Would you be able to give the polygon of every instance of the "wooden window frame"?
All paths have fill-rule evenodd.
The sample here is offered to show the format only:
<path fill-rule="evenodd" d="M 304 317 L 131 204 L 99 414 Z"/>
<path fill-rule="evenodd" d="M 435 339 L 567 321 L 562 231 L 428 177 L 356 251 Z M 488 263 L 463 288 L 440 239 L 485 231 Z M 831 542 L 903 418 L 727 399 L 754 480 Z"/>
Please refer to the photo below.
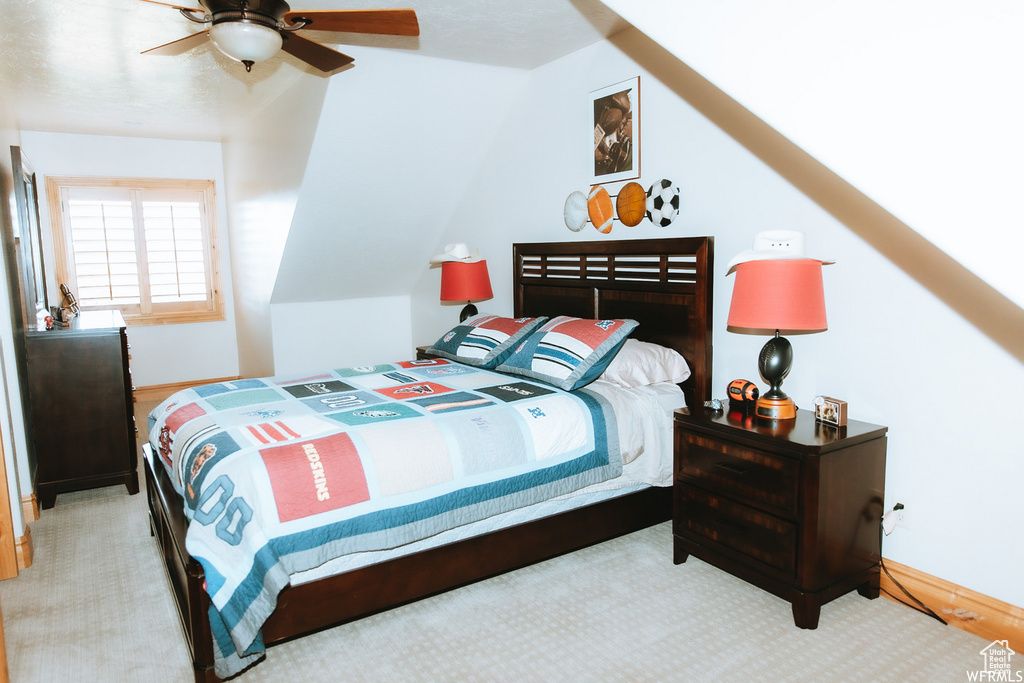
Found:
<path fill-rule="evenodd" d="M 120 306 L 90 307 L 91 310 L 115 309 L 120 311 L 128 325 L 182 324 L 186 323 L 220 321 L 225 320 L 224 305 L 220 283 L 219 253 L 216 220 L 215 183 L 211 180 L 65 176 L 48 176 L 46 180 L 46 194 L 50 213 L 55 255 L 55 270 L 57 282 L 68 284 L 74 292 L 77 284 L 70 230 L 62 200 L 64 188 L 79 188 L 163 191 L 201 191 L 203 198 L 203 218 L 206 241 L 206 257 L 210 262 L 207 301 L 183 306 L 176 304 L 159 304 L 158 309 L 150 312 L 131 312 Z M 148 289 L 148 280 L 144 268 L 140 273 L 140 286 Z"/>

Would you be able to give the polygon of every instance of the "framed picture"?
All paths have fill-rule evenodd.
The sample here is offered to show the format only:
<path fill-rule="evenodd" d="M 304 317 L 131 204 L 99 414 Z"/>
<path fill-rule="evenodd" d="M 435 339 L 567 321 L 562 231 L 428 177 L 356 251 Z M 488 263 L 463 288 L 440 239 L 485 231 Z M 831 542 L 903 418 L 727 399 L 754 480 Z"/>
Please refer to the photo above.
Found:
<path fill-rule="evenodd" d="M 817 396 L 814 402 L 814 414 L 817 421 L 836 426 L 845 426 L 847 423 L 847 402 L 829 397 L 821 396 Z"/>
<path fill-rule="evenodd" d="M 593 174 L 591 185 L 640 178 L 640 83 L 639 76 L 631 79 L 591 92 L 593 111 Z"/>

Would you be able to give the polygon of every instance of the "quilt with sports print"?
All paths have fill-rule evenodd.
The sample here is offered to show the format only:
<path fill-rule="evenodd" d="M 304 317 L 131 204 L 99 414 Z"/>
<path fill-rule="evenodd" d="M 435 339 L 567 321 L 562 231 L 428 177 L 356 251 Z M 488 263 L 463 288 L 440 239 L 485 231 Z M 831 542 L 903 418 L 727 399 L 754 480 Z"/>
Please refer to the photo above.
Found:
<path fill-rule="evenodd" d="M 439 359 L 333 370 L 310 376 L 239 380 L 178 391 L 149 416 L 151 446 L 184 499 L 189 522 L 186 550 L 204 566 L 219 677 L 230 676 L 263 654 L 260 630 L 292 572 L 307 570 L 344 553 L 390 548 L 615 477 L 622 471 L 615 419 L 605 400 L 585 390 L 566 392 L 544 384 Z"/>

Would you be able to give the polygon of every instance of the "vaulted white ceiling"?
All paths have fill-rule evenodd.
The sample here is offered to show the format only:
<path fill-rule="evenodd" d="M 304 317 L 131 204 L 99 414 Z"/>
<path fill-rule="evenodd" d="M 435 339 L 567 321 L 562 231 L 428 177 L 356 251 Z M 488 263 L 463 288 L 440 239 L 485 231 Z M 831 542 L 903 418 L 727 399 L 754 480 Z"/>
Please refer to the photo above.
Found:
<path fill-rule="evenodd" d="M 0 0 L 0 90 L 9 102 L 22 130 L 218 141 L 230 133 L 231 127 L 289 88 L 309 67 L 285 53 L 247 72 L 207 43 L 178 56 L 141 55 L 141 51 L 182 38 L 200 29 L 171 8 L 136 0 Z M 597 0 L 295 0 L 291 9 L 366 9 L 410 7 L 417 11 L 422 34 L 417 38 L 388 37 L 303 31 L 304 36 L 343 50 L 345 45 L 364 45 L 462 61 L 528 69 L 543 64 L 618 32 L 629 25 Z M 198 6 L 197 0 L 180 0 L 185 5 Z M 332 78 L 345 78 L 344 70 Z"/>

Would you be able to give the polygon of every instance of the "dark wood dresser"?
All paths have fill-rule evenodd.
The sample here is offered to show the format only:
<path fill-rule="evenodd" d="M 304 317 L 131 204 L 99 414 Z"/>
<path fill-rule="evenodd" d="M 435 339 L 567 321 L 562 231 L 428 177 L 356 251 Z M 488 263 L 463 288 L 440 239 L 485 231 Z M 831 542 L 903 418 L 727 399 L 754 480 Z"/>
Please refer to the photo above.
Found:
<path fill-rule="evenodd" d="M 821 605 L 855 589 L 872 600 L 879 595 L 880 523 L 883 510 L 887 428 L 851 420 L 844 428 L 816 422 L 812 411 L 799 410 L 795 420 L 770 420 L 721 411 L 683 409 L 675 413 L 675 443 L 673 527 L 675 564 L 683 563 L 691 554 L 792 603 L 795 625 L 812 630 L 818 626 Z"/>
<path fill-rule="evenodd" d="M 58 493 L 123 483 L 132 495 L 139 491 L 136 433 L 126 330 L 122 316 L 117 311 L 88 311 L 75 318 L 69 328 L 31 331 L 27 333 L 27 360 L 32 432 L 36 462 L 34 483 L 41 508 L 52 508 Z"/>

